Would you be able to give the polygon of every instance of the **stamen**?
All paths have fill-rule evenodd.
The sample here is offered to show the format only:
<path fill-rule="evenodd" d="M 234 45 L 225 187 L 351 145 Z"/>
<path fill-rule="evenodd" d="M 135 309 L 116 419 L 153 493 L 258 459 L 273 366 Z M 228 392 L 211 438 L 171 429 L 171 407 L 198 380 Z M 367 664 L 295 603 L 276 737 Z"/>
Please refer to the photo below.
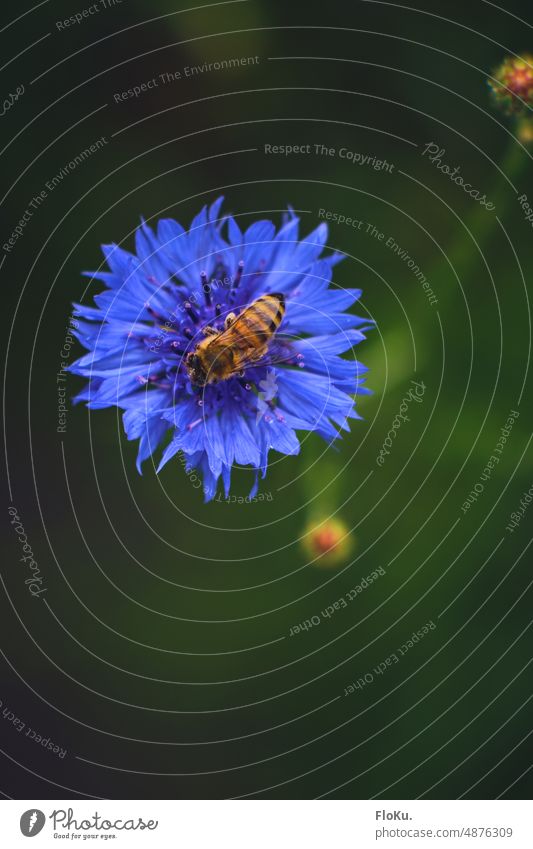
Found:
<path fill-rule="evenodd" d="M 192 305 L 189 301 L 185 301 L 184 306 L 185 310 L 191 319 L 194 323 L 198 323 L 199 319 L 198 313 L 193 309 Z"/>
<path fill-rule="evenodd" d="M 204 294 L 206 305 L 209 306 L 211 305 L 211 289 L 210 285 L 207 281 L 207 274 L 203 270 L 200 275 L 202 287 Z"/>
<path fill-rule="evenodd" d="M 174 353 L 178 355 L 185 355 L 185 350 L 179 348 L 179 342 L 175 341 L 171 343 L 171 347 L 174 349 Z"/>
<path fill-rule="evenodd" d="M 194 422 L 187 425 L 187 430 L 191 430 L 196 426 L 202 422 L 203 420 L 204 419 L 200 418 L 194 421 Z"/>
<path fill-rule="evenodd" d="M 221 304 L 219 303 L 217 303 L 215 307 L 215 313 L 216 317 L 220 317 L 222 310 Z"/>
<path fill-rule="evenodd" d="M 185 327 L 182 331 L 183 335 L 188 339 L 191 340 L 194 338 L 194 334 L 190 328 L 189 327 Z"/>
<path fill-rule="evenodd" d="M 244 266 L 244 262 L 242 259 L 238 264 L 238 268 L 235 276 L 233 284 L 233 288 L 237 289 L 239 285 L 241 280 Z"/>

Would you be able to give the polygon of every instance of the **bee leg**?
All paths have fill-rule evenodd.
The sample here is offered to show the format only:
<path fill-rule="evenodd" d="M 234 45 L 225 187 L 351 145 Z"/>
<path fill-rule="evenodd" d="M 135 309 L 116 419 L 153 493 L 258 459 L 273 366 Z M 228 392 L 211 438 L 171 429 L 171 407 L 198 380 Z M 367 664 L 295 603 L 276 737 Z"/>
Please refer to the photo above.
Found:
<path fill-rule="evenodd" d="M 202 330 L 203 335 L 208 336 L 217 335 L 218 331 L 213 327 L 209 325 L 206 325 Z"/>
<path fill-rule="evenodd" d="M 226 316 L 224 324 L 225 329 L 228 329 L 234 322 L 236 318 L 236 314 L 232 312 L 231 312 Z"/>
<path fill-rule="evenodd" d="M 264 357 L 267 351 L 267 346 L 263 346 L 263 347 L 257 349 L 257 350 L 250 354 L 249 359 L 254 362 L 258 361 Z"/>

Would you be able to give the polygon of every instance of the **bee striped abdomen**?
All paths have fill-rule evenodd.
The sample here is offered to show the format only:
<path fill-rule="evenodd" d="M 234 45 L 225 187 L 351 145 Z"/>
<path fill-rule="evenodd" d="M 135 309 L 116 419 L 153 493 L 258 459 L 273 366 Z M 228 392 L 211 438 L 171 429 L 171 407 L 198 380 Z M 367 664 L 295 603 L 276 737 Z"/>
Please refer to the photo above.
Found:
<path fill-rule="evenodd" d="M 271 315 L 271 319 L 269 328 L 272 333 L 276 331 L 282 321 L 285 311 L 285 298 L 283 293 L 276 293 L 265 296 L 259 300 L 259 304 L 264 301 L 268 303 L 268 307 Z"/>
<path fill-rule="evenodd" d="M 239 316 L 238 320 L 241 327 L 241 332 L 253 341 L 254 335 L 260 344 L 265 344 L 276 331 L 282 321 L 285 310 L 285 300 L 283 294 L 274 293 L 263 296 L 257 300 Z"/>

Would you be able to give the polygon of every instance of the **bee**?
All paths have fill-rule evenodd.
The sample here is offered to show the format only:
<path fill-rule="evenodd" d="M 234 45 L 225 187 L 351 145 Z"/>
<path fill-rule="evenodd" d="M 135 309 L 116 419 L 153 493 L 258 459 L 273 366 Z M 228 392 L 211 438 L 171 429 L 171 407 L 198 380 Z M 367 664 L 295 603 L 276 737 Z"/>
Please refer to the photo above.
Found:
<path fill-rule="evenodd" d="M 226 316 L 223 330 L 219 331 L 209 325 L 202 330 L 205 336 L 186 357 L 186 367 L 192 384 L 200 387 L 228 379 L 264 357 L 268 350 L 269 344 L 277 330 L 285 313 L 285 296 L 281 293 L 269 293 L 258 298 L 238 315 L 231 313 Z"/>

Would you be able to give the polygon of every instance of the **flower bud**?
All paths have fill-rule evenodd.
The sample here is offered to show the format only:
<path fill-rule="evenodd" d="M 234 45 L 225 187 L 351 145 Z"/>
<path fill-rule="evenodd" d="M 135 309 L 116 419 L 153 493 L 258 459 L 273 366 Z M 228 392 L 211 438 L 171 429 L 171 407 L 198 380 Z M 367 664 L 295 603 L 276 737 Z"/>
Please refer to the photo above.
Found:
<path fill-rule="evenodd" d="M 487 81 L 491 91 L 494 104 L 510 115 L 526 111 L 528 106 L 533 106 L 533 54 L 524 54 L 518 57 L 507 57 L 494 71 L 492 77 Z"/>
<path fill-rule="evenodd" d="M 307 556 L 319 566 L 331 566 L 336 565 L 346 560 L 354 548 L 355 537 L 351 534 L 349 529 L 342 520 L 335 518 L 328 518 L 324 520 L 313 521 L 309 523 L 302 538 L 302 544 Z"/>

